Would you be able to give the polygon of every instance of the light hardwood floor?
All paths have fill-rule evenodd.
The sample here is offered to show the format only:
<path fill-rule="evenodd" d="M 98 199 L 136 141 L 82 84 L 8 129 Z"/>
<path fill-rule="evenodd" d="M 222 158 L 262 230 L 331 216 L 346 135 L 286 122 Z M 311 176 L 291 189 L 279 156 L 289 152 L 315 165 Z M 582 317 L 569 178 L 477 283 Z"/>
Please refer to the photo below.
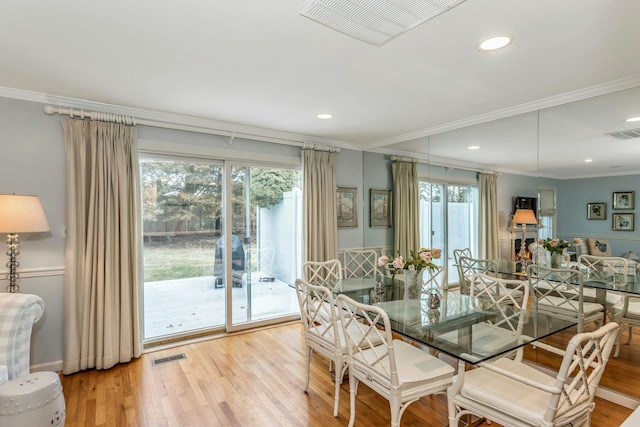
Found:
<path fill-rule="evenodd" d="M 328 361 L 317 354 L 312 362 L 309 392 L 304 394 L 304 338 L 301 323 L 294 323 L 250 332 L 234 334 L 203 342 L 145 354 L 137 360 L 103 371 L 92 370 L 62 377 L 67 408 L 67 427 L 118 426 L 346 426 L 349 418 L 349 394 L 347 381 L 341 387 L 339 418 L 332 417 L 333 387 L 328 371 Z M 446 396 L 438 395 L 422 399 L 409 407 L 402 418 L 402 426 L 442 427 L 447 424 Z M 388 402 L 362 384 L 357 397 L 356 426 L 386 426 L 390 423 Z M 594 427 L 617 427 L 632 411 L 597 398 L 592 423 Z M 153 366 L 152 360 L 184 352 L 186 359 Z"/>

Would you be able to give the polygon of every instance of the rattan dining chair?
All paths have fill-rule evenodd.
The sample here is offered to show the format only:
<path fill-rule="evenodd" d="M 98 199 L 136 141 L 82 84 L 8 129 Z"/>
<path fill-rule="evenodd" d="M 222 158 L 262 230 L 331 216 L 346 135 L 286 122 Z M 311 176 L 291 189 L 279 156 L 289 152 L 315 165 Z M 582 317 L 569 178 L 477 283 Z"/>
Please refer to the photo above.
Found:
<path fill-rule="evenodd" d="M 503 358 L 487 363 L 480 364 L 479 368 L 465 371 L 464 367 L 458 370 L 457 379 L 447 392 L 449 420 L 449 427 L 457 427 L 461 418 L 470 414 L 485 418 L 506 426 L 521 427 L 548 426 L 589 426 L 591 413 L 594 407 L 594 397 L 609 358 L 619 327 L 617 323 L 609 323 L 594 332 L 579 333 L 572 338 L 565 349 L 559 349 L 536 341 L 536 348 L 545 350 L 563 357 L 558 373 L 550 375 L 524 362 L 522 349 L 518 350 L 515 359 Z"/>
<path fill-rule="evenodd" d="M 348 349 L 349 383 L 350 387 L 350 427 L 354 425 L 356 413 L 356 397 L 358 385 L 362 382 L 389 401 L 391 414 L 391 427 L 399 426 L 402 415 L 409 405 L 424 396 L 445 391 L 451 384 L 454 371 L 453 367 L 420 349 L 400 340 L 393 340 L 389 317 L 381 307 L 358 303 L 342 293 L 335 298 L 338 304 L 341 322 Z M 372 340 L 372 336 L 380 339 L 378 343 Z"/>

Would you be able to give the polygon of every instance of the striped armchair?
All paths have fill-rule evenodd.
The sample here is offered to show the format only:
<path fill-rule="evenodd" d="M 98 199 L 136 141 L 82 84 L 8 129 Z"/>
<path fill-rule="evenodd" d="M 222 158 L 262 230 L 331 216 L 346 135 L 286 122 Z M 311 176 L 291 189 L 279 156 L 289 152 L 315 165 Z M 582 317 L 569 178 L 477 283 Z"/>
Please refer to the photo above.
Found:
<path fill-rule="evenodd" d="M 16 293 L 0 293 L 0 386 L 6 382 L 29 374 L 30 364 L 30 351 L 31 335 L 33 324 L 40 319 L 44 312 L 44 304 L 42 299 L 36 295 Z"/>

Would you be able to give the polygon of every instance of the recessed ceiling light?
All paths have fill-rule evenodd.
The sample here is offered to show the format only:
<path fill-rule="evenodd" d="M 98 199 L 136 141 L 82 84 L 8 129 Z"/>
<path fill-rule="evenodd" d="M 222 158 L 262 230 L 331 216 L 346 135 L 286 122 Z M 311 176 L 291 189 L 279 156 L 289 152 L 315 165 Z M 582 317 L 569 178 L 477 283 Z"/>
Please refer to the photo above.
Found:
<path fill-rule="evenodd" d="M 320 113 L 322 114 L 318 114 L 317 117 L 319 119 L 324 119 L 322 120 L 330 119 L 332 118 L 332 114 L 326 113 Z"/>
<path fill-rule="evenodd" d="M 593 159 L 585 159 L 584 161 L 585 163 L 589 163 L 593 161 Z"/>
<path fill-rule="evenodd" d="M 467 149 L 470 150 L 476 150 L 480 148 L 480 146 L 468 146 Z"/>
<path fill-rule="evenodd" d="M 512 36 L 508 35 L 496 35 L 498 36 L 493 36 L 479 43 L 477 47 L 481 50 L 486 51 L 496 50 L 504 47 L 508 45 L 512 40 Z"/>
<path fill-rule="evenodd" d="M 640 122 L 640 116 L 636 117 L 632 117 L 625 120 L 627 122 Z"/>

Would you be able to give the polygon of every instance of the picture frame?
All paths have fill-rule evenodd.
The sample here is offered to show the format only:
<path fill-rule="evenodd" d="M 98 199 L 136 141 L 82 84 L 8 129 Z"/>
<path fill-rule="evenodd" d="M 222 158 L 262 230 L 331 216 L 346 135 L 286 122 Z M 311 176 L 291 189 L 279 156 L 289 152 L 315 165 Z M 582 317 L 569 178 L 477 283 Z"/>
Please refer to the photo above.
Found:
<path fill-rule="evenodd" d="M 606 210 L 606 202 L 595 202 L 587 204 L 587 220 L 606 220 L 607 213 Z"/>
<path fill-rule="evenodd" d="M 626 191 L 622 192 L 613 192 L 613 210 L 621 210 L 625 209 L 627 210 L 634 209 L 635 199 L 634 195 L 635 191 Z"/>
<path fill-rule="evenodd" d="M 337 187 L 337 227 L 357 227 L 357 188 L 353 187 Z"/>
<path fill-rule="evenodd" d="M 614 231 L 634 231 L 634 213 L 614 213 L 613 216 L 613 227 L 612 227 Z"/>
<path fill-rule="evenodd" d="M 370 227 L 391 227 L 392 202 L 391 195 L 391 190 L 381 189 L 370 189 Z"/>

